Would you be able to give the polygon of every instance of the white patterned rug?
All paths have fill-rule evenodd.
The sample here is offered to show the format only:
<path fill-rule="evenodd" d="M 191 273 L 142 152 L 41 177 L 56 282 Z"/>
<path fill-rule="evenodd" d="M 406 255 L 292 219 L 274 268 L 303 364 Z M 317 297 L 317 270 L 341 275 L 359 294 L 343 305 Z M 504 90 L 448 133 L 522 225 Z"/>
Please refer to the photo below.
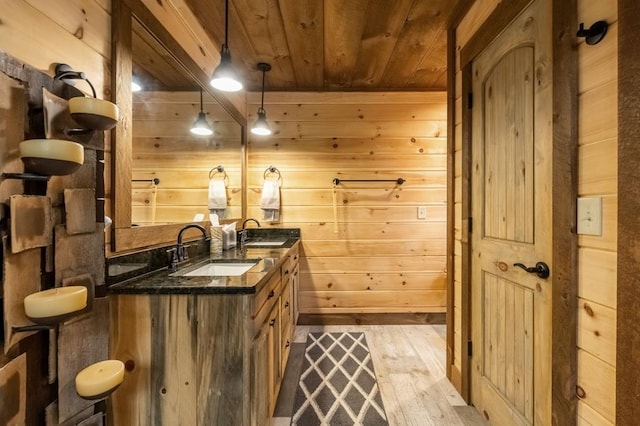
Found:
<path fill-rule="evenodd" d="M 383 426 L 388 424 L 377 383 L 369 350 L 363 332 L 337 333 L 312 332 L 308 334 L 302 371 L 296 393 L 291 424 L 299 426 L 342 425 Z"/>

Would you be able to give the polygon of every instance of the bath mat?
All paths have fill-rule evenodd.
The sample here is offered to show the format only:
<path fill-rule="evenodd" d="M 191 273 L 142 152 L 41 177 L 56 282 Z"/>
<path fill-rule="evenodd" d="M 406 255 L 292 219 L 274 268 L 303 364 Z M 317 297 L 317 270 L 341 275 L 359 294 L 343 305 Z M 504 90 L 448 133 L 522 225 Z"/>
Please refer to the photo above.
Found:
<path fill-rule="evenodd" d="M 370 353 L 363 332 L 336 333 L 313 332 L 308 334 L 305 351 L 305 356 L 295 398 L 291 424 L 298 426 L 342 425 L 384 426 L 388 424 L 376 379 Z"/>

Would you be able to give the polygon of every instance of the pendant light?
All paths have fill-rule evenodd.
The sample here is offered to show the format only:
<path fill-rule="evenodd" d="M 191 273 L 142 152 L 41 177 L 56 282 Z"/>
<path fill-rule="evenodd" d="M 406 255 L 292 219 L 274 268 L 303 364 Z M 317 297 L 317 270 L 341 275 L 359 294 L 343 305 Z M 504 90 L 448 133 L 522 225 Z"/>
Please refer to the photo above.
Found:
<path fill-rule="evenodd" d="M 206 117 L 206 115 L 203 110 L 203 93 L 200 89 L 200 111 L 190 131 L 193 134 L 200 136 L 209 136 L 213 134 L 212 128 Z"/>
<path fill-rule="evenodd" d="M 258 110 L 257 113 L 258 116 L 252 128 L 251 127 L 251 132 L 256 135 L 265 136 L 271 135 L 272 133 L 266 117 L 266 112 L 264 109 L 265 73 L 271 70 L 270 64 L 264 63 L 258 63 L 257 68 L 262 71 L 262 84 L 261 101 L 261 105 Z"/>
<path fill-rule="evenodd" d="M 225 38 L 221 50 L 221 61 L 217 68 L 214 71 L 210 83 L 213 87 L 219 90 L 229 92 L 235 92 L 242 89 L 243 85 L 238 78 L 235 70 L 231 62 L 231 57 L 228 45 L 228 0 L 225 0 Z"/>

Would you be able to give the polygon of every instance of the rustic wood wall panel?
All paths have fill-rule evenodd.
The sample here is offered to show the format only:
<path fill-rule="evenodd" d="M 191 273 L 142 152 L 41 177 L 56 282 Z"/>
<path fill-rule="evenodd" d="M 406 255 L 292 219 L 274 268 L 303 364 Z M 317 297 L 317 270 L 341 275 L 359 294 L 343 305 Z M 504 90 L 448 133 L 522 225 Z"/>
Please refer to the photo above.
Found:
<path fill-rule="evenodd" d="M 107 0 L 85 0 L 70 2 L 45 2 L 33 0 L 0 0 L 2 23 L 0 27 L 0 51 L 7 54 L 2 61 L 2 67 L 10 65 L 8 58 L 27 65 L 12 68 L 14 78 L 24 81 L 30 80 L 31 92 L 39 91 L 42 86 L 51 87 L 50 78 L 37 72 L 38 70 L 52 77 L 56 63 L 68 63 L 75 69 L 84 72 L 95 87 L 99 98 L 111 98 L 110 71 L 111 19 L 110 14 L 111 2 Z M 26 412 L 26 419 L 16 422 L 22 424 L 45 424 L 45 408 L 57 397 L 57 387 L 48 384 L 51 377 L 56 377 L 55 368 L 50 369 L 51 351 L 55 360 L 57 348 L 56 333 L 40 332 L 23 340 L 12 348 L 6 356 L 0 356 L 0 368 L 13 359 L 27 358 L 27 363 L 20 368 L 20 376 L 26 378 L 26 405 L 23 401 L 20 405 Z M 17 147 L 29 127 L 26 123 L 26 109 L 15 105 L 17 97 L 28 98 L 13 88 L 11 92 L 2 92 L 2 108 L 12 114 L 3 114 L 9 121 L 2 125 L 3 131 L 0 137 L 0 146 L 3 152 L 2 171 L 22 171 L 22 166 L 17 155 Z M 52 203 L 53 217 L 57 224 L 64 223 L 63 194 L 65 188 L 94 188 L 96 183 L 96 151 L 85 150 L 85 166 L 72 175 L 51 178 L 47 186 L 47 193 Z M 37 255 L 28 265 L 23 266 L 24 271 L 40 271 L 43 264 L 42 274 L 38 273 L 36 290 L 54 285 L 53 249 L 50 245 L 46 250 L 46 256 Z M 9 195 L 23 192 L 22 182 L 4 180 L 1 185 L 0 202 L 6 203 Z M 3 291 L 14 286 L 14 278 L 4 274 Z M 0 390 L 0 399 L 17 397 L 10 388 L 6 393 Z M 76 348 L 84 336 L 65 341 Z M 97 233 L 97 247 L 103 246 L 101 228 Z M 78 82 L 77 88 L 87 92 L 90 88 L 83 82 Z M 68 362 L 66 354 L 58 354 L 57 358 L 60 363 Z M 102 268 L 95 282 L 103 283 Z M 98 259 L 104 256 L 101 248 L 98 253 Z M 97 334 L 96 330 L 91 329 L 88 334 Z M 101 344 L 106 352 L 106 340 Z M 15 103 L 10 108 L 7 102 Z"/>
<path fill-rule="evenodd" d="M 578 196 L 603 197 L 603 236 L 580 235 L 578 239 L 579 248 L 578 295 L 578 388 L 586 395 L 578 400 L 578 424 L 591 424 L 597 419 L 601 419 L 601 424 L 615 424 L 616 308 L 617 270 L 616 266 L 617 234 L 617 187 L 618 183 L 617 148 L 618 107 L 617 102 L 617 57 L 618 53 L 617 30 L 617 2 L 613 0 L 602 1 L 578 0 L 578 21 L 589 25 L 598 20 L 606 20 L 610 25 L 606 36 L 601 43 L 593 46 L 586 45 L 583 39 L 578 39 L 579 85 Z"/>
<path fill-rule="evenodd" d="M 134 95 L 133 112 L 133 156 L 132 179 L 148 181 L 132 183 L 132 222 L 138 224 L 190 222 L 197 213 L 208 215 L 207 200 L 208 196 L 209 172 L 220 164 L 225 168 L 228 206 L 225 217 L 241 217 L 242 191 L 240 137 L 240 128 L 219 105 L 207 95 L 203 108 L 209 121 L 214 126 L 214 135 L 210 137 L 192 136 L 184 125 L 190 126 L 200 109 L 198 92 L 142 92 Z M 161 180 L 157 187 L 149 182 L 156 177 Z M 222 178 L 223 174 L 215 174 L 214 179 Z"/>
<path fill-rule="evenodd" d="M 275 133 L 269 138 L 249 136 L 248 215 L 262 221 L 260 201 L 265 169 L 271 165 L 281 170 L 281 222 L 262 226 L 301 227 L 304 250 L 300 265 L 300 311 L 307 314 L 409 312 L 444 312 L 446 293 L 446 98 L 443 92 L 371 93 L 301 93 L 280 92 L 265 94 L 265 108 Z M 395 179 L 402 177 L 408 181 L 400 187 L 393 182 L 344 183 L 335 188 L 336 205 L 334 210 L 332 180 L 335 176 L 341 179 Z M 250 93 L 248 97 L 249 122 L 253 120 L 260 101 L 260 94 Z M 417 219 L 417 206 L 426 206 L 427 219 Z"/>

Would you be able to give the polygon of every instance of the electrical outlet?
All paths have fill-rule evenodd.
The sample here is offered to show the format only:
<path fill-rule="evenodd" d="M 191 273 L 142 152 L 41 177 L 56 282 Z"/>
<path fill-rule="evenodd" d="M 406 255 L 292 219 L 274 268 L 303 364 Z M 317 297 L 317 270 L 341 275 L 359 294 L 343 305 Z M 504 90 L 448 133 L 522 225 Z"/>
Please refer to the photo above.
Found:
<path fill-rule="evenodd" d="M 602 197 L 582 197 L 577 199 L 577 234 L 602 236 Z"/>
<path fill-rule="evenodd" d="M 427 210 L 426 206 L 418 206 L 417 211 L 417 218 L 420 219 L 426 219 L 427 217 Z"/>

